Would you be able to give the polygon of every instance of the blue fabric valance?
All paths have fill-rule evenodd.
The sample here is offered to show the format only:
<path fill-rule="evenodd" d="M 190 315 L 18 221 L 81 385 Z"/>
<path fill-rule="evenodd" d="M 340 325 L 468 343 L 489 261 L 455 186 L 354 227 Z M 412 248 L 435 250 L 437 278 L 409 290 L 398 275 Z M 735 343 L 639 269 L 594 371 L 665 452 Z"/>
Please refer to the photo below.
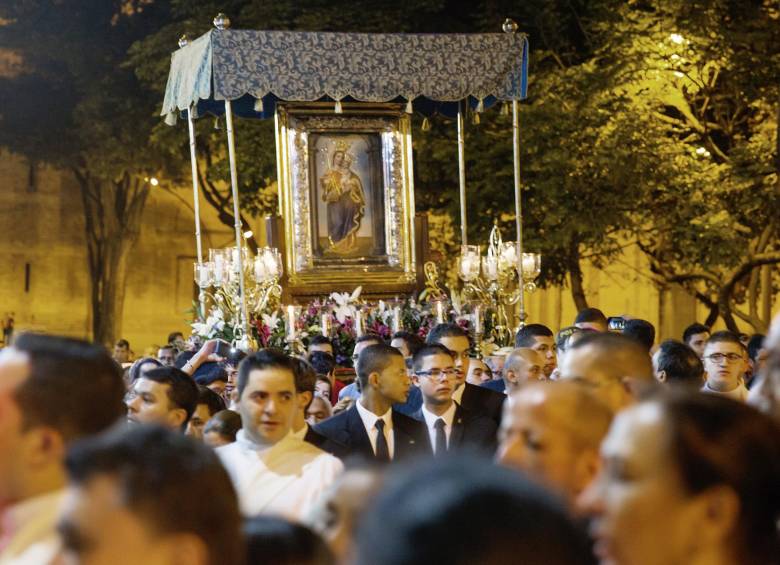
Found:
<path fill-rule="evenodd" d="M 321 100 L 379 102 L 411 102 L 413 110 L 428 114 L 441 110 L 442 104 L 452 105 L 466 99 L 475 107 L 485 107 L 496 101 L 521 100 L 527 95 L 528 38 L 523 34 L 375 34 L 214 29 L 173 53 L 161 115 L 175 114 L 197 103 L 199 112 L 216 113 L 224 100 L 238 100 L 236 114 L 265 117 L 277 101 L 303 102 Z M 262 103 L 248 104 L 259 99 Z"/>

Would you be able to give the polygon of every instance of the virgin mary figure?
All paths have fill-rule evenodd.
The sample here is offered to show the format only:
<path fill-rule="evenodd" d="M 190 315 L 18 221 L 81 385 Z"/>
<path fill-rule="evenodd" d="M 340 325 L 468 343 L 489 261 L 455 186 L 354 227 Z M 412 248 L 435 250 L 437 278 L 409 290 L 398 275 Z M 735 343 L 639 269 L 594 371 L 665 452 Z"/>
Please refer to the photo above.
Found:
<path fill-rule="evenodd" d="M 336 147 L 331 157 L 330 168 L 321 177 L 319 181 L 322 192 L 322 200 L 327 203 L 327 219 L 329 248 L 325 251 L 339 254 L 349 254 L 357 248 L 357 233 L 365 213 L 365 201 L 362 184 L 358 175 L 351 170 L 353 157 L 349 152 L 349 143 L 342 140 L 336 143 Z"/>

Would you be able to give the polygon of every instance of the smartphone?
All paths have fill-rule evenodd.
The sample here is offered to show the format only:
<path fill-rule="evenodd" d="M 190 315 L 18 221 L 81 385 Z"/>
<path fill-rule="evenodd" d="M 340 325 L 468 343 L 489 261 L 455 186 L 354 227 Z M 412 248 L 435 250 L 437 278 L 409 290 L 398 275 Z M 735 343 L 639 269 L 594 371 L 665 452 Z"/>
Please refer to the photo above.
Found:
<path fill-rule="evenodd" d="M 608 323 L 608 330 L 615 332 L 622 332 L 624 329 L 626 321 L 624 317 L 609 317 L 607 321 Z"/>
<path fill-rule="evenodd" d="M 227 341 L 219 340 L 216 347 L 215 354 L 220 357 L 225 358 L 229 357 L 231 350 L 231 346 Z"/>

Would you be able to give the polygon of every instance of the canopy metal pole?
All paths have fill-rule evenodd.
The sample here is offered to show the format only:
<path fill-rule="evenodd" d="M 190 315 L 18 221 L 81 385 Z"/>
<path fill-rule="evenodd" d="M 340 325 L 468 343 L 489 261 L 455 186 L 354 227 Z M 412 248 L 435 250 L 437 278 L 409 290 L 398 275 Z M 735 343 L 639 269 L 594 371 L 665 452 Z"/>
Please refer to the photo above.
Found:
<path fill-rule="evenodd" d="M 523 253 L 522 218 L 521 184 L 520 171 L 520 143 L 519 120 L 519 104 L 517 100 L 512 100 L 512 106 L 513 128 L 513 150 L 514 172 L 514 184 L 516 216 L 516 224 L 518 255 L 519 279 L 520 290 L 519 299 L 519 311 L 520 327 L 524 327 L 526 318 L 524 295 Z"/>
<path fill-rule="evenodd" d="M 195 222 L 195 231 L 198 265 L 202 265 L 203 261 L 201 231 L 201 226 L 199 208 L 199 191 L 197 171 L 196 152 L 196 142 L 194 126 L 194 121 L 192 117 L 192 107 L 187 110 L 191 163 L 191 169 L 193 188 L 193 198 Z M 205 318 L 205 303 L 206 295 L 202 288 L 199 294 L 199 296 L 201 318 Z"/>
<path fill-rule="evenodd" d="M 461 103 L 459 103 L 457 118 L 458 157 L 459 173 L 459 192 L 461 225 L 461 241 L 462 245 L 468 245 L 467 226 L 466 189 L 465 166 L 464 120 L 461 108 Z"/>
<path fill-rule="evenodd" d="M 244 337 L 249 335 L 248 326 L 248 317 L 246 299 L 245 282 L 243 261 L 242 228 L 240 217 L 237 172 L 231 101 L 226 99 L 225 104 L 226 125 L 228 144 L 230 173 L 234 215 L 234 223 L 236 243 L 237 249 L 240 291 L 241 317 L 241 325 Z"/>

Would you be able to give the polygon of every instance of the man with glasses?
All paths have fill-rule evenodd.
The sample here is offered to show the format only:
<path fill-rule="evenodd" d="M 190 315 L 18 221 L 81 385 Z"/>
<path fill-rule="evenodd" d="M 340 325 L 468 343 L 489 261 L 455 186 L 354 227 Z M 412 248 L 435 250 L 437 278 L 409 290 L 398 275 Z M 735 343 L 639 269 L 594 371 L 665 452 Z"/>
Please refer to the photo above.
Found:
<path fill-rule="evenodd" d="M 455 382 L 455 368 L 453 358 L 449 350 L 441 345 L 435 344 L 426 346 L 417 352 L 413 359 L 414 380 L 422 394 L 423 404 L 415 418 L 424 423 L 427 429 L 431 448 L 436 456 L 465 447 L 484 451 L 491 454 L 495 451 L 497 424 L 487 416 L 469 411 L 458 405 L 452 398 Z"/>
<path fill-rule="evenodd" d="M 428 345 L 440 344 L 449 350 L 454 356 L 455 384 L 453 395 L 453 400 L 468 410 L 486 415 L 499 424 L 505 395 L 481 386 L 477 386 L 466 382 L 470 361 L 469 355 L 470 341 L 467 333 L 458 324 L 446 323 L 435 326 L 429 334 L 426 341 Z"/>
<path fill-rule="evenodd" d="M 703 359 L 706 376 L 706 382 L 701 391 L 726 396 L 741 401 L 746 401 L 748 393 L 743 378 L 747 368 L 747 359 L 745 347 L 740 341 L 737 335 L 728 331 L 720 331 L 712 334 L 705 347 Z"/>
<path fill-rule="evenodd" d="M 334 442 L 345 447 L 345 457 L 352 455 L 383 463 L 407 458 L 420 453 L 430 452 L 424 427 L 421 423 L 394 410 L 392 404 L 405 402 L 410 388 L 409 378 L 403 356 L 398 350 L 388 345 L 379 343 L 367 346 L 361 351 L 356 365 L 357 375 L 361 391 L 359 400 L 351 408 L 316 425 L 313 429 Z"/>

